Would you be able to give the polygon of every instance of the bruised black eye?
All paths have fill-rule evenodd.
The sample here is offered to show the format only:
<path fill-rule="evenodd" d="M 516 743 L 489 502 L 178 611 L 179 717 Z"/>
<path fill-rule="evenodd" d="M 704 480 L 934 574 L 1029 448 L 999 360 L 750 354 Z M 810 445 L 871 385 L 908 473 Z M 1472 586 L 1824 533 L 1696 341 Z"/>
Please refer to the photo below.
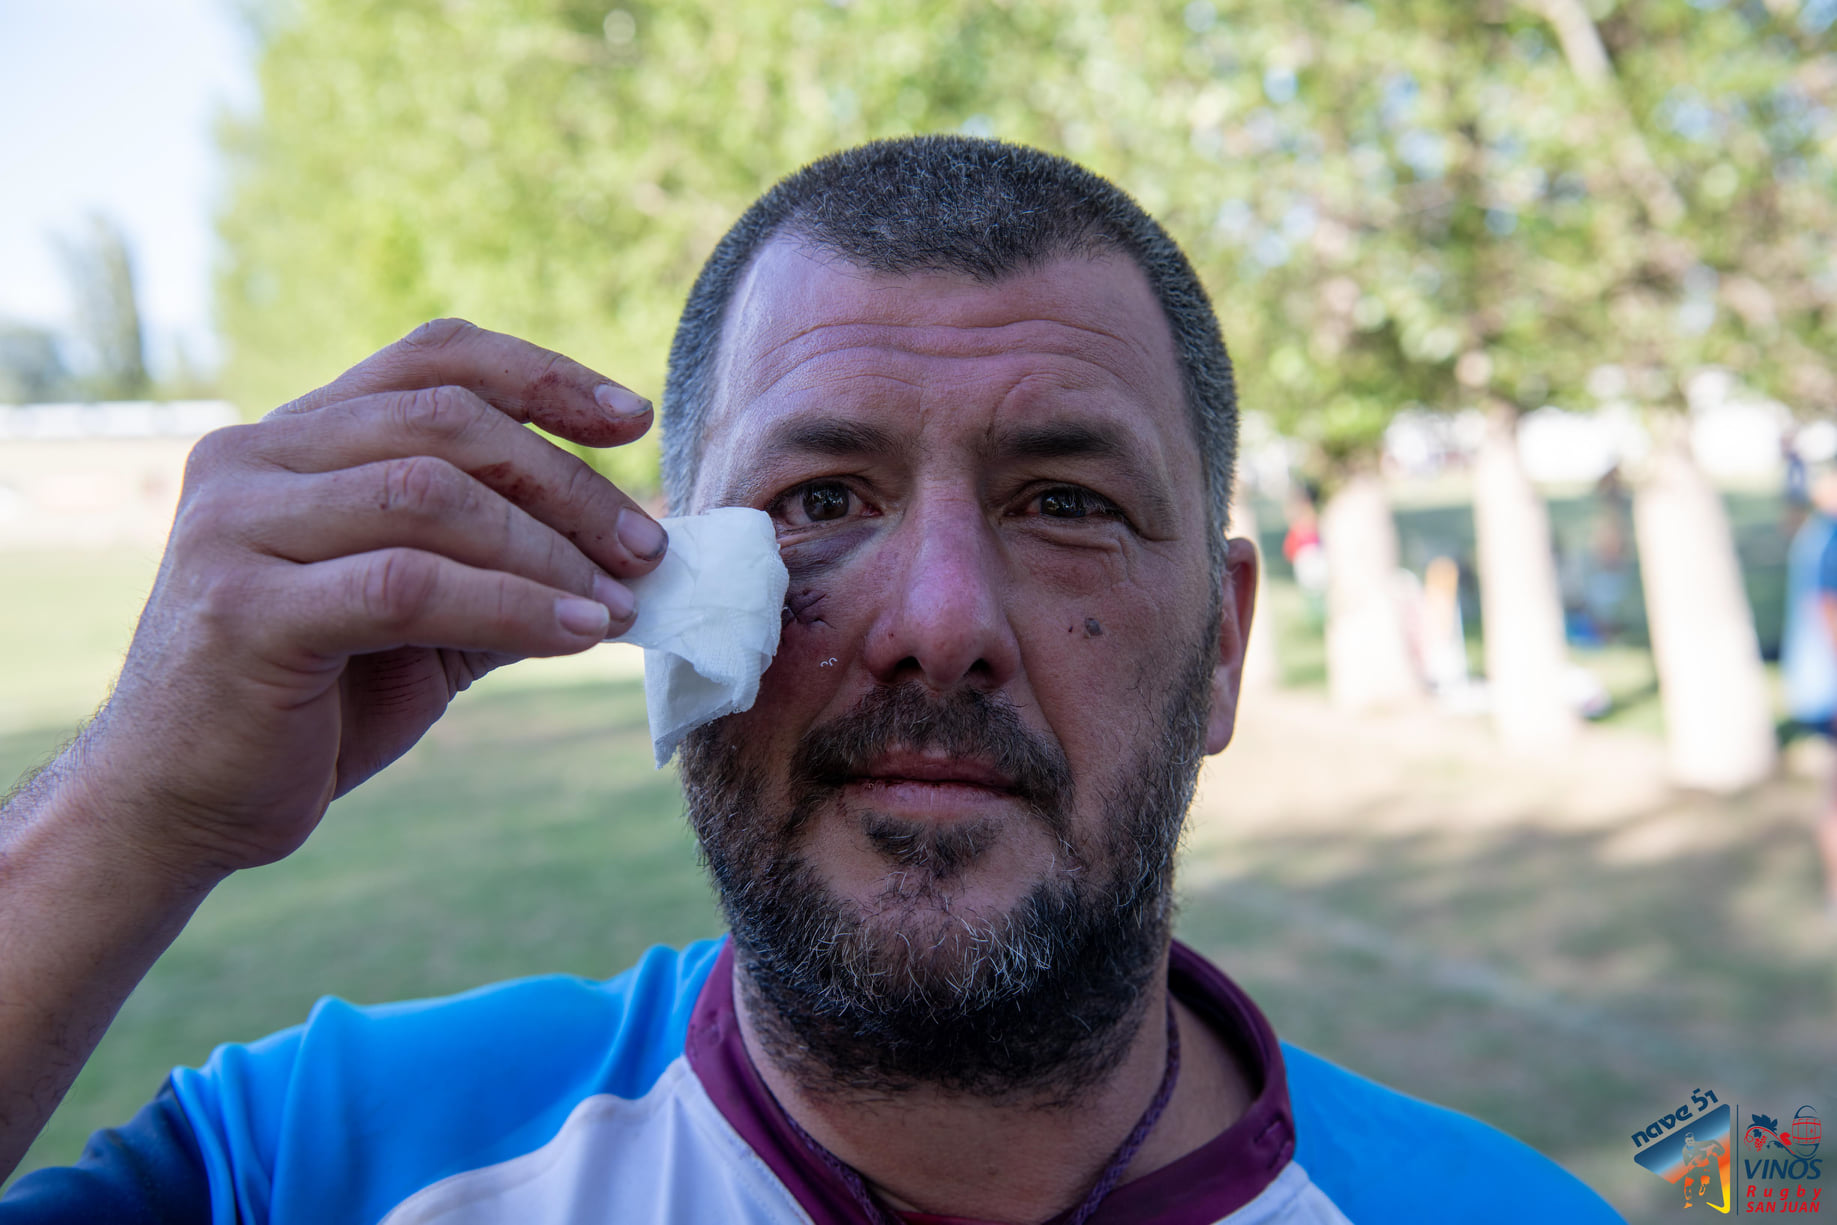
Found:
<path fill-rule="evenodd" d="M 845 486 L 831 483 L 811 486 L 802 492 L 801 503 L 804 514 L 812 522 L 832 521 L 845 517 L 849 508 L 850 495 Z"/>

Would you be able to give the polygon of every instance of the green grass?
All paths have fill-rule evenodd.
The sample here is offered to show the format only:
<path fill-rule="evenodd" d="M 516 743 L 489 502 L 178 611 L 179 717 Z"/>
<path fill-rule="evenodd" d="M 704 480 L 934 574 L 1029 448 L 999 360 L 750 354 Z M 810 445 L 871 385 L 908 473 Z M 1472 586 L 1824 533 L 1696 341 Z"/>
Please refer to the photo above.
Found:
<path fill-rule="evenodd" d="M 0 651 L 4 652 L 4 669 L 0 669 L 0 732 L 22 731 L 73 723 L 94 710 L 108 693 L 158 564 L 158 556 L 136 551 L 88 551 L 0 552 Z"/>

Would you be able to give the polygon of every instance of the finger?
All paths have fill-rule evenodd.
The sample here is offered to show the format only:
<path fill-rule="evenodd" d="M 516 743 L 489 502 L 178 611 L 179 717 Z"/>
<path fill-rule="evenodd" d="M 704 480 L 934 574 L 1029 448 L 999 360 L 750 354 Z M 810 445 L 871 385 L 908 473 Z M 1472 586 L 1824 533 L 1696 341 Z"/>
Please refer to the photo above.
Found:
<path fill-rule="evenodd" d="M 627 388 L 566 357 L 511 336 L 482 329 L 463 320 L 443 319 L 429 322 L 349 370 L 332 383 L 274 411 L 278 414 L 310 412 L 340 401 L 366 395 L 449 384 L 465 387 L 516 421 L 532 423 L 570 441 L 599 448 L 632 442 L 649 428 L 653 417 L 650 402 Z"/>
<path fill-rule="evenodd" d="M 300 566 L 277 565 L 265 598 L 277 611 L 264 621 L 263 632 L 288 646 L 332 659 L 408 646 L 421 646 L 533 656 L 569 655 L 604 639 L 612 627 L 607 608 L 597 602 L 507 572 L 478 569 L 426 551 L 391 548 Z"/>
<path fill-rule="evenodd" d="M 274 418 L 262 424 L 259 438 L 250 440 L 250 457 L 295 472 L 324 472 L 416 455 L 439 457 L 562 534 L 597 565 L 618 577 L 632 578 L 654 569 L 667 545 L 667 533 L 640 506 L 584 461 L 516 424 L 469 391 L 449 386 L 378 394 L 333 404 L 311 414 Z"/>
<path fill-rule="evenodd" d="M 426 456 L 410 456 L 328 473 L 270 477 L 259 497 L 243 496 L 239 534 L 262 553 L 302 565 L 399 546 L 441 555 L 474 568 L 512 573 L 546 586 L 594 599 L 611 611 L 614 632 L 624 632 L 636 615 L 632 591 L 606 574 L 558 532 L 443 460 Z"/>

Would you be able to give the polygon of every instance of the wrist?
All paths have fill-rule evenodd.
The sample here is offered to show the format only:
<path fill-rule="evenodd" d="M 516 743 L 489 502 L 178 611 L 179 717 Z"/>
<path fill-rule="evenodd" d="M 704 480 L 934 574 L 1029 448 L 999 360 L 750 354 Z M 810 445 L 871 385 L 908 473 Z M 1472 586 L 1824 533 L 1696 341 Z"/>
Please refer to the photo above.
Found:
<path fill-rule="evenodd" d="M 93 753 L 92 724 L 19 791 L 8 805 L 0 832 L 0 863 L 24 854 L 55 862 L 66 887 L 80 894 L 97 890 L 119 903 L 178 909 L 187 914 L 234 869 L 220 857 L 202 852 L 178 834 L 190 824 L 151 788 L 122 787 Z"/>

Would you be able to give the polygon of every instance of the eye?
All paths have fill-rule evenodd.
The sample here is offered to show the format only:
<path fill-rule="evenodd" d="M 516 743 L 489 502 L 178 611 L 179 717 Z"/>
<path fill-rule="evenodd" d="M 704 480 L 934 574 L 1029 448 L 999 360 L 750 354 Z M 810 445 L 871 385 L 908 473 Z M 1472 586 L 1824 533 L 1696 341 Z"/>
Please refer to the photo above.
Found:
<path fill-rule="evenodd" d="M 1080 519 L 1095 515 L 1120 518 L 1122 512 L 1113 503 L 1089 490 L 1076 486 L 1060 486 L 1046 489 L 1036 497 L 1040 515 L 1050 518 L 1067 519 Z"/>
<path fill-rule="evenodd" d="M 793 528 L 846 519 L 859 501 L 848 486 L 838 481 L 818 481 L 787 491 L 768 510 L 782 520 L 786 526 Z"/>

